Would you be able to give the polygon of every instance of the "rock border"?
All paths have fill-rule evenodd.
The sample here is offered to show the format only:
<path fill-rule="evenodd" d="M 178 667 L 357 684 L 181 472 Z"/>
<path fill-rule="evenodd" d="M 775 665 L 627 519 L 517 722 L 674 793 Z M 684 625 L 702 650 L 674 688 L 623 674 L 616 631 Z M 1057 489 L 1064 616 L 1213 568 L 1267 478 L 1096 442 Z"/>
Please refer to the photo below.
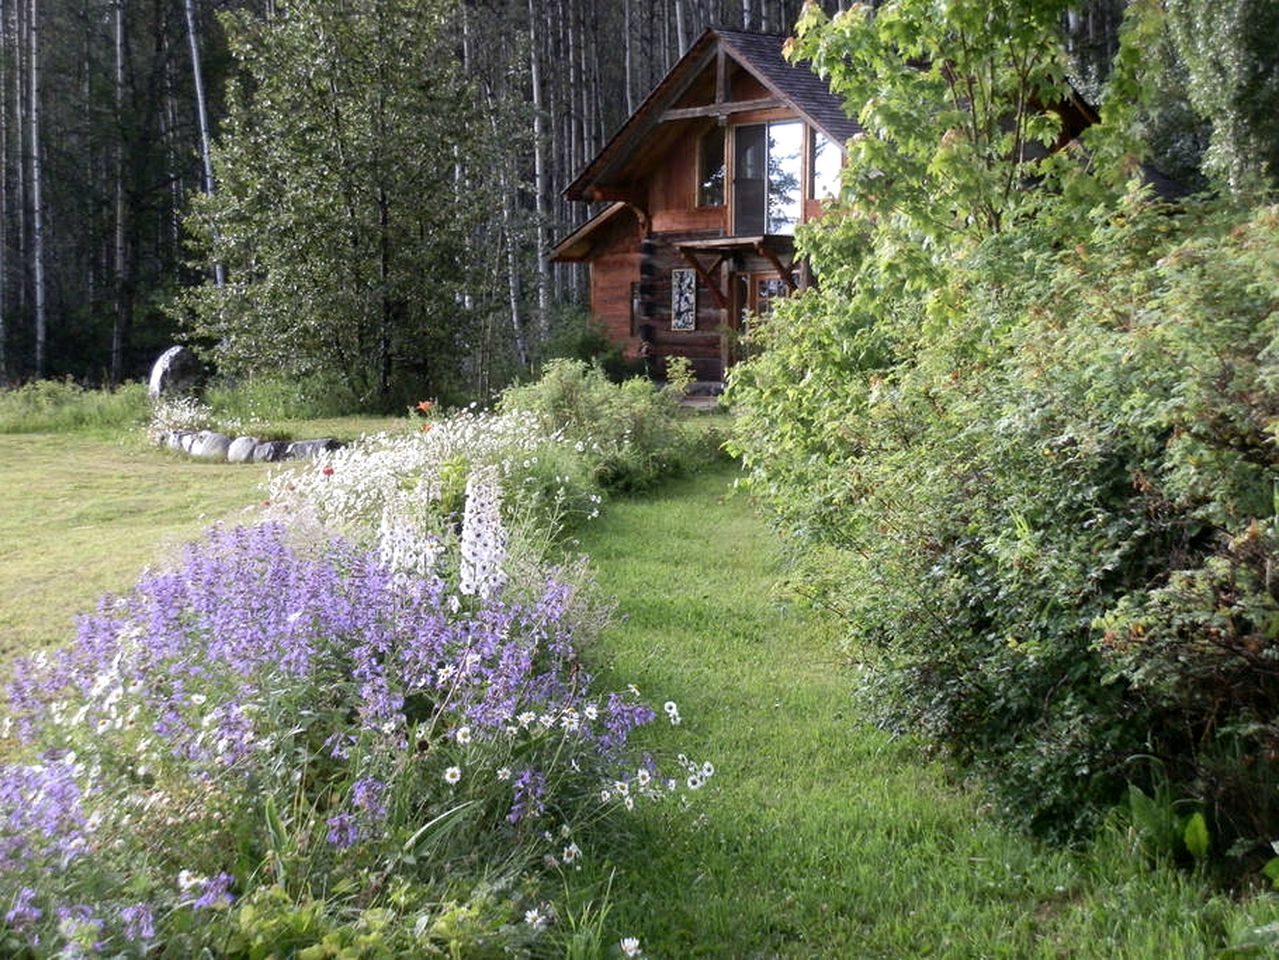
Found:
<path fill-rule="evenodd" d="M 311 459 L 322 453 L 340 449 L 344 444 L 332 438 L 295 441 L 264 441 L 251 436 L 230 437 L 224 434 L 206 430 L 198 431 L 175 430 L 162 433 L 157 441 L 160 446 L 187 454 L 194 458 L 214 462 L 253 463 Z"/>

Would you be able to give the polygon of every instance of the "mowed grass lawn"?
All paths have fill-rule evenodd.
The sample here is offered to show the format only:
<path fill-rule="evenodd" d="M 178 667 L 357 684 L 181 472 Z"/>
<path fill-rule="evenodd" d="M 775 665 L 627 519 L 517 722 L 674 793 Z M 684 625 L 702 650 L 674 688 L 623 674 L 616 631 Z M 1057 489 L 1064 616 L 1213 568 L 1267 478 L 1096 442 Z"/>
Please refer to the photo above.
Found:
<path fill-rule="evenodd" d="M 0 434 L 0 663 L 34 649 L 66 642 L 74 635 L 76 615 L 93 610 L 102 594 L 127 590 L 145 566 L 160 561 L 215 522 L 246 519 L 245 511 L 260 503 L 270 465 L 205 463 L 146 445 L 140 427 L 133 431 Z M 405 428 L 405 420 L 350 419 L 281 424 L 276 428 L 298 438 L 334 436 L 349 440 L 367 432 Z"/>
<path fill-rule="evenodd" d="M 67 641 L 73 634 L 76 614 L 93 609 L 102 593 L 127 590 L 144 567 L 158 560 L 215 521 L 234 515 L 262 499 L 258 489 L 267 475 L 265 465 L 233 465 L 196 462 L 148 447 L 136 439 L 114 440 L 75 434 L 0 435 L 0 631 L 0 656 L 10 660 L 15 654 Z"/>
<path fill-rule="evenodd" d="M 1224 945 L 1252 940 L 1247 931 L 1279 916 L 1271 896 L 1242 905 L 1212 894 L 1190 875 L 1147 867 L 1118 831 L 1092 850 L 1076 853 L 1047 849 L 996 824 L 978 793 L 955 785 L 908 740 L 896 740 L 866 723 L 850 695 L 856 675 L 840 651 L 835 623 L 773 594 L 780 566 L 774 539 L 744 496 L 730 494 L 733 469 L 723 468 L 614 504 L 581 538 L 623 619 L 596 653 L 613 683 L 634 681 L 651 701 L 676 700 L 683 720 L 677 728 L 661 722 L 654 745 L 715 763 L 716 774 L 688 808 L 647 810 L 618 832 L 615 848 L 597 852 L 592 877 L 600 892 L 607 886 L 608 862 L 617 865 L 610 922 L 616 936 L 639 935 L 649 957 L 1010 958 L 1171 958 L 1270 955 L 1268 951 L 1219 954 Z"/>

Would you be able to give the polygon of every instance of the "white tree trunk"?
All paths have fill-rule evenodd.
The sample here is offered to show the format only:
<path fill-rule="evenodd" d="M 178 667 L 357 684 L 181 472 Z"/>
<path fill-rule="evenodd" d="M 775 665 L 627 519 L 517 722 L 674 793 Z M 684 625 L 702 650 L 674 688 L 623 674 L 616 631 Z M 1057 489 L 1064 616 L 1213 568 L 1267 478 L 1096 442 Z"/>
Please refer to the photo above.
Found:
<path fill-rule="evenodd" d="M 9 214 L 8 193 L 8 152 L 9 122 L 7 92 L 8 71 L 6 67 L 8 59 L 7 33 L 9 0 L 0 0 L 0 388 L 8 387 L 7 340 L 7 312 L 9 308 L 8 289 L 8 221 Z"/>
<path fill-rule="evenodd" d="M 42 186 L 40 118 L 40 98 L 38 0 L 30 0 L 28 32 L 29 44 L 29 113 L 31 154 L 32 256 L 35 339 L 35 377 L 42 378 L 46 373 L 47 325 L 45 295 L 44 246 L 44 226 L 42 206 Z"/>
<path fill-rule="evenodd" d="M 215 189 L 211 160 L 210 138 L 207 108 L 200 62 L 197 26 L 194 4 L 194 0 L 185 0 L 185 12 L 187 23 L 197 109 L 205 195 L 213 196 Z M 214 262 L 214 277 L 216 286 L 222 287 L 224 283 L 224 270 L 221 262 Z"/>
<path fill-rule="evenodd" d="M 627 115 L 629 116 L 635 112 L 635 97 L 633 73 L 633 48 L 634 42 L 632 28 L 632 0 L 624 0 L 623 5 L 624 31 L 624 81 Z"/>
<path fill-rule="evenodd" d="M 113 386 L 120 383 L 124 374 L 125 357 L 130 330 L 132 308 L 129 289 L 126 222 L 125 171 L 125 124 L 124 109 L 125 75 L 124 52 L 126 23 L 125 14 L 125 0 L 115 0 L 114 21 L 114 101 L 117 138 L 114 161 L 115 195 L 114 269 L 116 309 L 112 335 L 111 358 L 111 382 Z"/>
<path fill-rule="evenodd" d="M 548 257 L 548 200 L 549 188 L 546 153 L 545 100 L 542 87 L 541 68 L 542 53 L 537 32 L 537 14 L 535 0 L 529 0 L 530 34 L 530 66 L 533 106 L 533 122 L 537 252 L 537 329 L 540 339 L 544 341 L 549 333 L 550 293 L 550 269 Z"/>

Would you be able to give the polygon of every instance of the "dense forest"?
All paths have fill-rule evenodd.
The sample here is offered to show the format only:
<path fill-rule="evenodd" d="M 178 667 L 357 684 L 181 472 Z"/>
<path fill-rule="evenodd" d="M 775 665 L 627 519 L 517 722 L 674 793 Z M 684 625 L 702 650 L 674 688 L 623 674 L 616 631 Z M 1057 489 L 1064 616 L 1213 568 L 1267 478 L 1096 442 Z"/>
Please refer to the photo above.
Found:
<path fill-rule="evenodd" d="M 560 193 L 707 25 L 787 34 L 804 5 L 798 0 L 325 0 L 313 3 L 241 0 L 3 0 L 0 17 L 0 384 L 61 375 L 101 384 L 139 377 L 162 347 L 183 335 L 218 348 L 219 367 L 232 374 L 268 370 L 341 383 L 347 400 L 388 405 L 395 383 L 411 382 L 450 395 L 485 394 L 545 354 L 583 293 L 580 267 L 547 264 L 548 246 L 591 213 Z M 1255 4 L 1215 20 L 1199 0 L 1167 3 L 1172 28 L 1146 53 L 1153 91 L 1145 136 L 1169 173 L 1195 185 L 1214 118 L 1235 119 L 1214 97 L 1230 87 L 1196 61 L 1258 25 L 1240 21 Z M 1098 100 L 1118 44 L 1125 0 L 1087 0 L 1059 17 L 1075 88 Z M 826 0 L 827 14 L 852 5 Z"/>
<path fill-rule="evenodd" d="M 784 34 L 792 28 L 801 0 L 517 0 L 286 3 L 266 0 L 3 0 L 0 18 L 0 383 L 67 374 L 88 382 L 115 382 L 142 375 L 152 357 L 178 334 L 184 307 L 174 305 L 180 291 L 209 281 L 237 283 L 235 251 L 223 251 L 228 266 L 213 266 L 198 223 L 185 222 L 196 196 L 219 190 L 220 168 L 232 179 L 246 160 L 251 125 L 263 130 L 254 93 L 266 75 L 288 75 L 299 92 L 312 65 L 330 56 L 352 66 L 380 42 L 383 60 L 368 73 L 340 78 L 353 113 L 367 113 L 370 85 L 394 96 L 409 90 L 400 127 L 384 127 L 375 163 L 407 169 L 448 166 L 448 176 L 435 184 L 401 182 L 406 192 L 430 189 L 436 248 L 406 252 L 402 266 L 422 281 L 404 296 L 438 301 L 430 317 L 404 317 L 404 324 L 437 323 L 437 332 L 390 349 L 437 354 L 435 381 L 452 365 L 453 380 L 476 391 L 528 364 L 553 327 L 556 308 L 579 299 L 582 279 L 576 266 L 551 267 L 539 253 L 589 213 L 561 200 L 561 190 L 709 24 Z M 1122 11 L 1117 0 L 1093 0 L 1067 24 L 1085 78 L 1105 74 Z M 291 185 L 314 196 L 322 182 L 302 183 L 308 149 L 322 167 L 330 164 L 307 110 L 323 106 L 294 102 L 300 140 L 280 162 L 298 174 Z M 463 207 L 450 202 L 444 181 L 474 180 Z M 367 23 L 363 33 L 324 32 L 341 21 Z M 413 34 L 413 43 L 386 44 L 386 37 Z M 273 43 L 292 29 L 295 43 Z M 427 158 L 427 146 L 448 156 Z M 829 13 L 849 5 L 827 2 Z"/>

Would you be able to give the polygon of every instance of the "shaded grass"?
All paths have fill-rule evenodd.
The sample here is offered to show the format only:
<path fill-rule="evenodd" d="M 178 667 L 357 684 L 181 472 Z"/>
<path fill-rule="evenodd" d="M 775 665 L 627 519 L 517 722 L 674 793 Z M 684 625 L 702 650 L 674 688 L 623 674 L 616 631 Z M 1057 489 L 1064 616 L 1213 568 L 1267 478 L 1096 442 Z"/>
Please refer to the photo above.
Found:
<path fill-rule="evenodd" d="M 725 497 L 732 472 L 722 468 L 631 501 L 616 503 L 581 539 L 626 618 L 596 653 L 610 682 L 636 681 L 649 700 L 675 699 L 684 724 L 657 732 L 654 745 L 716 763 L 716 776 L 687 809 L 651 808 L 622 824 L 616 839 L 579 878 L 588 889 L 603 890 L 608 862 L 618 863 L 610 922 L 615 936 L 639 935 L 650 957 L 970 957 L 1119 958 L 1209 957 L 1250 929 L 1279 915 L 1270 897 L 1241 905 L 1211 894 L 1191 876 L 1145 866 L 1118 829 L 1081 854 L 1047 849 L 996 825 L 977 794 L 954 785 L 911 742 L 891 739 L 862 720 L 850 696 L 855 674 L 837 653 L 834 624 L 810 611 L 780 602 L 771 593 L 779 564 L 770 535 L 742 497 Z"/>

